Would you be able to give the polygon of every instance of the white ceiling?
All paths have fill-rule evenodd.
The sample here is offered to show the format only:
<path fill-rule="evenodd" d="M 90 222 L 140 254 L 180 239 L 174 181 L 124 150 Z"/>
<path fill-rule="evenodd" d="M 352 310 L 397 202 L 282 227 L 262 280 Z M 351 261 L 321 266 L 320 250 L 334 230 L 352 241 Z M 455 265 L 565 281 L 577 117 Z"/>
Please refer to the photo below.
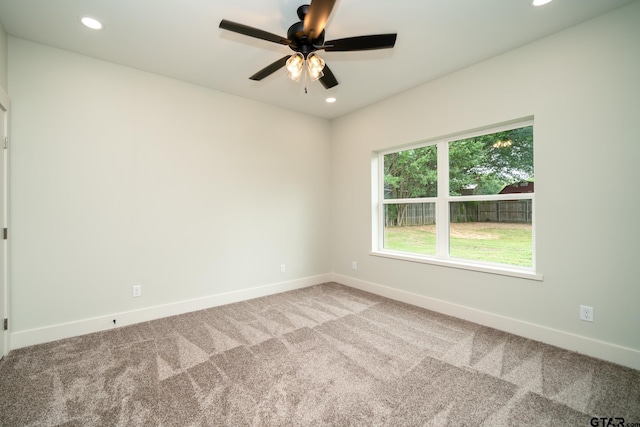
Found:
<path fill-rule="evenodd" d="M 139 69 L 320 117 L 334 118 L 559 31 L 636 0 L 556 0 L 544 7 L 533 7 L 530 0 L 338 0 L 326 27 L 326 40 L 362 35 L 398 32 L 395 49 L 361 52 L 320 52 L 341 84 L 327 91 L 319 82 L 310 83 L 308 95 L 303 92 L 303 83 L 296 83 L 287 78 L 283 69 L 259 82 L 248 80 L 249 76 L 291 51 L 288 47 L 225 31 L 217 28 L 222 18 L 285 36 L 289 26 L 298 20 L 296 10 L 303 0 L 0 0 L 0 21 L 10 35 Z M 78 22 L 83 14 L 95 17 L 103 21 L 104 29 L 98 32 L 88 30 Z M 337 103 L 325 104 L 326 96 L 337 97 Z"/>

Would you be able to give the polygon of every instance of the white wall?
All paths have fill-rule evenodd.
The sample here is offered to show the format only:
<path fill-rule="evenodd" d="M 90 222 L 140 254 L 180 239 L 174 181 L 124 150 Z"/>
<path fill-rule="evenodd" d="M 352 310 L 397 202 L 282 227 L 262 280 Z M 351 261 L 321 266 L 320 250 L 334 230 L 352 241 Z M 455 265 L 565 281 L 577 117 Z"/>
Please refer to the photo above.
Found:
<path fill-rule="evenodd" d="M 106 316 L 291 281 L 296 283 L 331 272 L 329 207 L 330 193 L 330 122 L 38 44 L 9 37 L 9 87 L 12 100 L 11 205 L 12 229 L 12 339 L 14 347 L 56 337 L 19 338 L 37 330 L 67 323 L 80 323 L 96 317 Z M 294 138 L 284 131 L 294 124 L 305 131 L 304 137 Z M 130 295 L 134 284 L 142 285 L 143 297 L 134 299 Z M 280 263 L 286 263 L 287 274 L 280 274 Z M 81 327 L 64 332 L 80 332 Z"/>
<path fill-rule="evenodd" d="M 640 1 L 627 7 L 415 89 L 335 121 L 332 130 L 333 202 L 333 267 L 338 279 L 356 286 L 424 303 L 502 328 L 640 368 L 640 290 L 637 266 L 640 240 L 637 164 L 640 154 L 637 122 L 640 116 Z M 537 262 L 542 282 L 369 256 L 371 246 L 371 157 L 373 151 L 513 120 L 534 115 L 536 184 Z M 595 307 L 595 323 L 579 321 L 577 308 L 582 304 Z M 607 351 L 621 350 L 617 357 L 609 358 Z M 351 260 L 359 261 L 358 271 L 351 270 Z"/>

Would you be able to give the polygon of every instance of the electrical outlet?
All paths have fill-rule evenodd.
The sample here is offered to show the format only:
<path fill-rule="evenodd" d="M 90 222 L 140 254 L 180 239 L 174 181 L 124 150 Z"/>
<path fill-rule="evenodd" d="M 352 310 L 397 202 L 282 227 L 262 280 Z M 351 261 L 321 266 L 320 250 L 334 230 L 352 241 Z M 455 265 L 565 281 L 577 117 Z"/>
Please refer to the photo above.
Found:
<path fill-rule="evenodd" d="M 137 298 L 135 297 L 140 297 L 142 292 L 141 287 L 141 285 L 134 285 L 132 288 L 132 297 Z"/>
<path fill-rule="evenodd" d="M 286 273 L 286 266 L 285 264 L 281 264 L 280 268 L 280 272 L 283 274 Z"/>
<path fill-rule="evenodd" d="M 580 319 L 584 321 L 594 322 L 594 311 L 593 307 L 581 305 L 580 308 Z"/>
<path fill-rule="evenodd" d="M 356 261 L 352 261 L 352 268 L 353 270 L 357 270 L 358 268 L 357 263 Z"/>

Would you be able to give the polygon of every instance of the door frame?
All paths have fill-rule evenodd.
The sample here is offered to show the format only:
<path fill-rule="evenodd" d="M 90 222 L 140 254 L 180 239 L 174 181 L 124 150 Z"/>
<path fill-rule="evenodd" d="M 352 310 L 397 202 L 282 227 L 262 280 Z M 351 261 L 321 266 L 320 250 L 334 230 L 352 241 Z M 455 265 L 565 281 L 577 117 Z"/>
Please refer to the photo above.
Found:
<path fill-rule="evenodd" d="M 3 295 L 4 306 L 0 308 L 0 338 L 3 342 L 2 348 L 4 351 L 0 353 L 0 359 L 9 353 L 10 349 L 10 338 L 11 322 L 9 322 L 9 328 L 5 332 L 3 322 L 5 318 L 9 319 L 10 307 L 10 281 L 9 266 L 10 266 L 9 257 L 10 247 L 8 238 L 1 241 L 4 248 L 4 257 L 2 261 L 4 264 L 4 277 L 0 277 L 0 291 Z M 4 197 L 4 212 L 0 212 L 0 219 L 2 219 L 2 223 L 0 228 L 9 227 L 9 169 L 10 159 L 8 145 L 7 143 L 7 149 L 2 149 L 2 155 L 0 159 L 4 164 L 3 191 L 0 191 L 0 197 Z M 4 143 L 5 137 L 9 138 L 9 116 L 10 102 L 7 94 L 1 86 L 0 88 L 0 118 L 3 122 L 4 135 L 0 135 L 0 147 L 4 147 Z"/>

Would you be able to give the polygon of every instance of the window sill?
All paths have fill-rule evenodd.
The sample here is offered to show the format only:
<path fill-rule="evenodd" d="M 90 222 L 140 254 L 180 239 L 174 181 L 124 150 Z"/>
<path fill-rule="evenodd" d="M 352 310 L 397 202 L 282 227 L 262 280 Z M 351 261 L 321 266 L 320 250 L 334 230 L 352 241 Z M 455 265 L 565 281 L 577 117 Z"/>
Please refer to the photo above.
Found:
<path fill-rule="evenodd" d="M 520 278 L 538 281 L 543 281 L 543 275 L 530 271 L 506 267 L 483 264 L 478 264 L 455 260 L 446 260 L 434 258 L 428 258 L 420 256 L 415 256 L 407 253 L 384 251 L 372 251 L 368 254 L 375 256 L 399 260 L 421 263 L 474 271 L 486 273 Z"/>

